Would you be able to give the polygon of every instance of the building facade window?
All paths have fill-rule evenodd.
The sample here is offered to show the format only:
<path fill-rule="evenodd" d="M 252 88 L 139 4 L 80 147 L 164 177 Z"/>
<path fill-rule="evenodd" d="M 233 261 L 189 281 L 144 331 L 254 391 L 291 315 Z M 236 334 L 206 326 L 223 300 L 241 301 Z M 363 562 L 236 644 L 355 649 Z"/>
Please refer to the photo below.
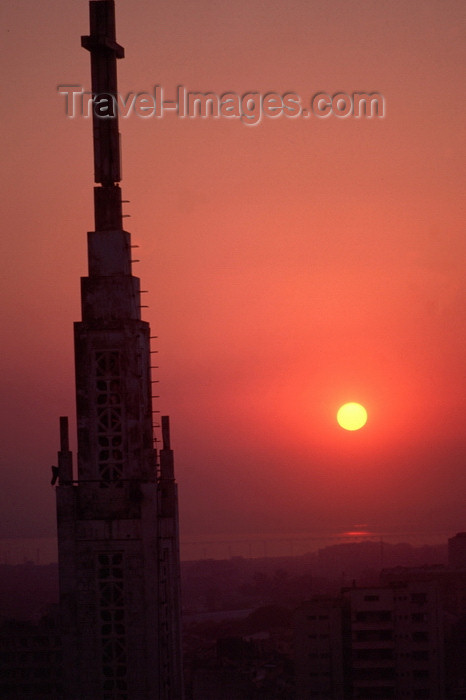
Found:
<path fill-rule="evenodd" d="M 95 353 L 95 386 L 96 396 L 98 453 L 97 458 L 99 476 L 103 485 L 120 480 L 123 474 L 123 424 L 122 387 L 119 351 L 99 351 Z"/>
<path fill-rule="evenodd" d="M 123 554 L 115 552 L 97 554 L 97 570 L 100 624 L 100 630 L 102 665 L 103 700 L 128 700 L 127 682 L 126 638 L 124 604 Z"/>

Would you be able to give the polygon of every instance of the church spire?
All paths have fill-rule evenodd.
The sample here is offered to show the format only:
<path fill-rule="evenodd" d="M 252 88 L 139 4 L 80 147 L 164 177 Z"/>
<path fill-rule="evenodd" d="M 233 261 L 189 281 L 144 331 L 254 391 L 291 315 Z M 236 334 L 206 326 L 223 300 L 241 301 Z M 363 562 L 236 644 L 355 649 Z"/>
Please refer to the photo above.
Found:
<path fill-rule="evenodd" d="M 130 234 L 123 230 L 121 189 L 118 183 L 121 179 L 120 154 L 120 138 L 118 128 L 118 111 L 116 107 L 117 91 L 117 59 L 124 58 L 124 49 L 116 41 L 114 0 L 91 0 L 90 5 L 90 35 L 80 37 L 82 46 L 90 52 L 93 101 L 93 140 L 94 162 L 94 197 L 95 231 L 88 233 L 88 277 L 82 279 L 82 321 L 97 322 L 109 322 L 119 319 L 140 319 L 140 302 L 139 279 L 132 275 Z"/>
<path fill-rule="evenodd" d="M 115 39 L 115 10 L 113 0 L 90 0 L 90 35 L 81 38 L 83 47 L 90 51 L 94 102 L 93 119 L 95 230 L 88 233 L 88 275 L 81 280 L 82 320 L 74 324 L 78 453 L 77 478 L 73 478 L 66 419 L 61 420 L 61 446 L 58 466 L 53 469 L 53 480 L 56 485 L 61 615 L 63 626 L 64 674 L 65 697 L 72 700 L 183 700 L 180 630 L 180 588 L 177 489 L 173 471 L 173 454 L 170 446 L 167 417 L 162 419 L 163 445 L 158 466 L 154 447 L 149 323 L 141 319 L 139 279 L 132 274 L 130 234 L 122 228 L 118 115 L 101 116 L 95 107 L 100 95 L 111 106 L 117 94 L 116 61 L 125 54 Z"/>

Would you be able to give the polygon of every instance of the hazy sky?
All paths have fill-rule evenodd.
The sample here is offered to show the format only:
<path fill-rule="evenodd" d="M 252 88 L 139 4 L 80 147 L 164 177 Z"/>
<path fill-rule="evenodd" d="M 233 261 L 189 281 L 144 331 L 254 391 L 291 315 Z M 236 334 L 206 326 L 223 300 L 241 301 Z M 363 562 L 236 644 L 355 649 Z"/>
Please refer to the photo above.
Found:
<path fill-rule="evenodd" d="M 293 118 L 265 119 L 255 127 L 230 119 L 129 118 L 121 122 L 126 223 L 136 245 L 134 273 L 142 278 L 144 313 L 158 339 L 159 410 L 170 414 L 179 486 L 182 536 L 339 531 L 363 523 L 375 531 L 457 531 L 465 528 L 465 392 L 466 322 L 464 207 L 464 130 L 465 0 L 230 0 L 189 2 L 180 0 L 116 0 L 117 39 L 126 49 L 126 59 L 118 62 L 120 92 L 151 90 L 161 84 L 168 100 L 182 84 L 190 91 L 299 93 L 305 99 L 318 92 L 379 91 L 386 99 L 385 119 Z M 1 5 L 2 54 L 2 340 L 0 537 L 47 537 L 55 534 L 54 491 L 49 483 L 58 445 L 58 416 L 69 415 L 74 427 L 73 322 L 80 319 L 79 277 L 86 274 L 86 232 L 93 228 L 91 123 L 86 118 L 67 119 L 57 84 L 90 85 L 89 53 L 80 48 L 80 35 L 89 33 L 87 0 L 22 0 Z M 355 434 L 341 430 L 334 419 L 339 405 L 351 400 L 363 402 L 370 416 L 366 427 Z"/>

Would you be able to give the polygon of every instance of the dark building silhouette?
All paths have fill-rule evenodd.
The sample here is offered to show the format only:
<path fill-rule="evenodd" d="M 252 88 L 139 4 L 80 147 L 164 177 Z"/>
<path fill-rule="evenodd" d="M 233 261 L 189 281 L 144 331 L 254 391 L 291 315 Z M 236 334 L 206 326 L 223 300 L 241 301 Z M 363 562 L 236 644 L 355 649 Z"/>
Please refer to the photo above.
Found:
<path fill-rule="evenodd" d="M 448 539 L 448 563 L 450 568 L 466 568 L 466 532 L 460 532 L 453 537 Z"/>
<path fill-rule="evenodd" d="M 294 647 L 296 698 L 302 700 L 309 698 L 321 698 L 327 700 L 343 700 L 351 697 L 349 676 L 350 640 L 350 611 L 348 602 L 342 598 L 334 598 L 320 595 L 302 603 L 295 612 L 295 643 Z"/>
<path fill-rule="evenodd" d="M 36 700 L 65 700 L 62 681 L 63 677 L 63 663 L 61 638 L 59 620 L 55 610 L 51 611 L 36 623 L 31 621 L 5 620 L 0 621 L 0 697 L 4 700 L 22 700 L 29 698 Z"/>
<path fill-rule="evenodd" d="M 295 656 L 296 700 L 314 698 L 318 700 L 395 699 L 461 700 L 466 698 L 466 568 L 455 559 L 452 566 L 395 567 L 381 571 L 379 586 L 345 588 L 337 598 L 317 596 L 303 603 L 295 612 Z M 448 541 L 456 544 L 462 541 L 462 532 Z"/>
<path fill-rule="evenodd" d="M 72 458 L 68 445 L 68 420 L 60 418 L 61 445 L 52 483 L 59 482 L 56 489 L 59 554 L 59 575 L 64 669 L 63 684 L 65 700 L 178 700 L 182 698 L 182 670 L 180 646 L 180 596 L 177 494 L 170 441 L 168 416 L 161 419 L 162 449 L 154 449 L 150 337 L 149 324 L 141 319 L 140 280 L 132 274 L 130 234 L 123 229 L 118 118 L 101 118 L 94 109 L 93 117 L 95 230 L 88 234 L 88 276 L 81 279 L 82 321 L 75 323 L 75 349 L 78 455 L 77 474 L 73 474 Z M 116 61 L 124 56 L 124 49 L 116 43 L 114 0 L 90 1 L 90 35 L 82 37 L 82 45 L 90 52 L 93 95 L 117 95 Z"/>

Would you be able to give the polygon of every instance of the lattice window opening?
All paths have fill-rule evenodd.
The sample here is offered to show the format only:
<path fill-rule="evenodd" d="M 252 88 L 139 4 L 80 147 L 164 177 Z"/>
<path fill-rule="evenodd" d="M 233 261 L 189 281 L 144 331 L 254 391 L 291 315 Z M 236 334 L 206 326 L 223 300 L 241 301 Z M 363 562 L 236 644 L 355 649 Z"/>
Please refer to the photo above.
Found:
<path fill-rule="evenodd" d="M 101 605 L 105 607 L 123 607 L 123 558 L 121 554 L 111 554 L 107 555 L 98 555 L 98 569 L 99 589 L 101 601 Z"/>
<path fill-rule="evenodd" d="M 99 589 L 101 600 L 101 604 L 110 607 L 123 607 L 124 603 L 123 586 L 124 585 L 113 582 L 99 582 Z"/>
<path fill-rule="evenodd" d="M 97 393 L 97 404 L 100 406 L 117 406 L 121 404 L 121 395 L 115 393 L 109 394 L 105 393 Z"/>
<path fill-rule="evenodd" d="M 122 433 L 122 412 L 121 408 L 105 406 L 97 409 L 97 425 L 98 433 L 102 434 L 113 433 Z"/>
<path fill-rule="evenodd" d="M 102 671 L 103 697 L 109 700 L 127 700 L 127 683 L 125 678 L 127 674 L 126 641 L 125 637 L 123 584 L 124 572 L 123 567 L 124 561 L 122 552 L 118 553 L 102 553 L 97 555 L 97 570 L 100 604 Z"/>
<path fill-rule="evenodd" d="M 119 378 L 110 378 L 106 379 L 98 378 L 96 384 L 96 388 L 99 396 L 102 396 L 102 402 L 104 402 L 104 397 L 107 397 L 106 401 L 110 403 L 115 403 L 115 400 L 119 397 L 121 390 L 121 382 Z"/>
<path fill-rule="evenodd" d="M 110 462 L 115 463 L 121 462 L 123 458 L 123 454 L 121 449 L 112 449 L 104 448 L 99 451 L 99 461 L 104 462 Z"/>
<path fill-rule="evenodd" d="M 104 691 L 127 691 L 127 681 L 123 679 L 120 678 L 116 679 L 104 679 Z"/>
<path fill-rule="evenodd" d="M 123 453 L 123 419 L 120 371 L 120 357 L 118 351 L 98 351 L 95 355 L 97 419 L 97 430 L 98 452 L 97 457 L 98 471 L 103 486 L 113 482 L 120 482 L 124 474 Z"/>
<path fill-rule="evenodd" d="M 127 691 L 127 683 L 125 680 L 118 678 L 120 679 L 106 679 L 104 682 L 104 691 L 113 691 L 122 692 Z M 115 697 L 115 695 L 109 695 L 105 697 L 109 697 L 113 700 Z M 118 694 L 116 697 L 118 698 L 123 697 Z"/>
<path fill-rule="evenodd" d="M 113 448 L 113 450 L 118 449 L 122 444 L 122 435 L 116 435 L 114 436 L 98 436 L 98 442 L 99 446 L 103 448 Z"/>
<path fill-rule="evenodd" d="M 107 666 L 105 664 L 103 667 L 103 674 L 107 677 L 113 681 L 119 678 L 123 679 L 126 675 L 127 671 L 127 667 L 122 664 L 117 665 Z"/>
<path fill-rule="evenodd" d="M 124 619 L 124 609 L 116 609 L 104 608 L 100 610 L 101 623 L 110 623 L 112 624 L 123 623 Z"/>
<path fill-rule="evenodd" d="M 124 609 L 101 609 L 101 635 L 104 637 L 111 637 L 115 638 L 120 637 L 124 637 L 126 632 L 124 617 Z"/>
<path fill-rule="evenodd" d="M 98 554 L 98 566 L 104 568 L 99 568 L 98 575 L 100 579 L 104 574 L 104 570 L 111 567 L 109 570 L 113 579 L 114 578 L 120 580 L 123 578 L 123 554 L 117 551 L 116 553 Z M 109 577 L 106 573 L 105 577 Z M 113 568 L 116 567 L 116 570 Z"/>
<path fill-rule="evenodd" d="M 105 579 L 114 580 L 121 582 L 123 578 L 123 572 L 122 563 L 115 564 L 114 562 L 103 563 L 99 562 L 99 569 L 98 574 L 101 581 Z"/>
<path fill-rule="evenodd" d="M 119 636 L 124 637 L 126 632 L 124 624 L 113 622 L 101 624 L 101 632 L 102 636 L 109 636 L 114 637 Z"/>
<path fill-rule="evenodd" d="M 105 465 L 105 468 L 100 469 L 99 472 L 102 485 L 107 486 L 112 483 L 116 482 L 116 485 L 121 487 L 122 485 L 121 480 L 123 476 L 123 470 L 116 466 L 110 467 Z"/>
<path fill-rule="evenodd" d="M 111 666 L 109 665 L 115 666 L 115 664 L 126 664 L 126 651 L 123 638 L 122 640 L 110 638 L 103 640 L 102 649 L 102 661 L 106 668 Z M 105 675 L 114 675 L 106 672 Z"/>
<path fill-rule="evenodd" d="M 102 408 L 109 407 L 118 409 L 122 402 L 120 393 L 107 393 L 97 392 L 96 397 L 97 403 L 99 407 L 98 411 L 102 412 Z"/>
<path fill-rule="evenodd" d="M 126 662 L 127 662 L 124 640 L 106 639 L 102 639 L 102 671 L 104 678 L 109 679 L 124 678 L 127 672 Z"/>
<path fill-rule="evenodd" d="M 103 700 L 128 700 L 128 694 L 124 692 L 110 693 L 105 692 L 103 696 Z"/>
<path fill-rule="evenodd" d="M 117 406 L 121 405 L 121 384 L 119 362 L 119 352 L 109 351 L 105 353 L 99 352 L 96 353 L 96 384 L 97 404 L 100 406 Z"/>
<path fill-rule="evenodd" d="M 118 351 L 96 351 L 96 375 L 100 377 L 118 377 L 120 373 L 120 360 Z"/>

